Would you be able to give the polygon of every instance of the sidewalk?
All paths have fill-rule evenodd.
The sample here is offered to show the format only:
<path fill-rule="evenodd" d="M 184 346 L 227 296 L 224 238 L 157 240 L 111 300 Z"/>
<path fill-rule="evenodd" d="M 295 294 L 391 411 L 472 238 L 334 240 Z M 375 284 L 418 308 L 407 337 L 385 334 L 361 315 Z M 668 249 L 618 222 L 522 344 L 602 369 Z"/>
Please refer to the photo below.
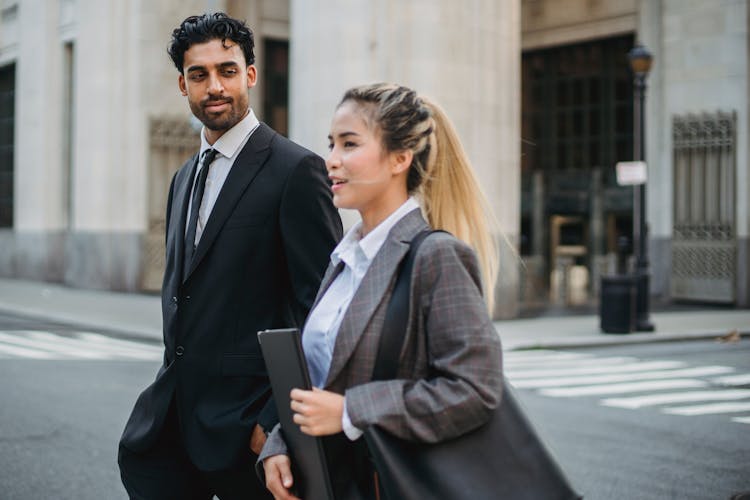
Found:
<path fill-rule="evenodd" d="M 76 289 L 50 283 L 4 279 L 0 279 L 0 312 L 71 324 L 83 328 L 104 330 L 127 336 L 159 341 L 162 337 L 161 326 L 160 296 Z M 653 312 L 650 317 L 657 330 L 651 333 L 634 333 L 626 335 L 604 334 L 600 332 L 598 315 L 586 315 L 509 320 L 494 322 L 506 350 L 606 345 L 625 343 L 656 342 L 719 337 L 735 330 L 744 335 L 750 335 L 750 309 L 690 310 L 668 312 Z"/>

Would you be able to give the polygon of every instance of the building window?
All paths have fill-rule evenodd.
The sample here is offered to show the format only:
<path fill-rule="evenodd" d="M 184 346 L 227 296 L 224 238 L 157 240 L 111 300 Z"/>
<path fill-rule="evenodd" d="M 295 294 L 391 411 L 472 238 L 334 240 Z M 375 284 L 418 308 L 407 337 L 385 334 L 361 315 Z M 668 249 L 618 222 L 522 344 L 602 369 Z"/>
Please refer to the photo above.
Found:
<path fill-rule="evenodd" d="M 633 85 L 626 54 L 633 45 L 632 35 L 615 38 L 524 53 L 522 61 L 522 83 L 523 107 L 522 133 L 525 140 L 522 164 L 524 171 L 540 169 L 545 170 L 588 169 L 605 166 L 605 183 L 612 185 L 614 181 L 614 165 L 617 161 L 632 159 L 633 137 Z"/>
<path fill-rule="evenodd" d="M 14 159 L 14 105 L 15 83 L 15 65 L 0 68 L 0 227 L 13 227 L 14 183 L 13 167 Z"/>
<path fill-rule="evenodd" d="M 288 69 L 289 63 L 289 41 L 265 40 L 264 47 L 265 68 L 264 73 L 264 119 L 274 130 L 283 135 L 288 136 L 288 115 L 289 73 Z"/>
<path fill-rule="evenodd" d="M 525 52 L 522 56 L 522 167 L 522 251 L 543 256 L 549 250 L 544 239 L 550 230 L 549 221 L 557 215 L 581 217 L 583 227 L 602 228 L 580 234 L 579 243 L 586 246 L 588 259 L 592 256 L 615 251 L 617 236 L 631 236 L 632 188 L 617 186 L 614 166 L 617 162 L 633 159 L 633 85 L 627 55 L 634 43 L 633 36 L 628 35 Z"/>

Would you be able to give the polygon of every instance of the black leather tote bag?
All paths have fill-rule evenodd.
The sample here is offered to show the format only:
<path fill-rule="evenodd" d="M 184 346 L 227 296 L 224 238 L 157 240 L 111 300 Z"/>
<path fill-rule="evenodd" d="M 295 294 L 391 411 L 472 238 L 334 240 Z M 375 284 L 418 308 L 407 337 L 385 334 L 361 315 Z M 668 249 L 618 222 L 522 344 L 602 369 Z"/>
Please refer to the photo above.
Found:
<path fill-rule="evenodd" d="M 463 500 L 507 499 L 512 500 L 569 500 L 583 498 L 574 491 L 560 468 L 525 416 L 508 384 L 505 383 L 501 402 L 488 423 L 460 437 L 435 444 L 418 443 L 400 439 L 375 426 L 368 427 L 364 434 L 368 448 L 377 471 L 382 494 L 389 500 Z M 389 303 L 373 375 L 373 380 L 388 380 L 396 376 L 400 352 L 408 319 L 409 290 L 414 259 L 420 244 L 432 231 L 425 231 L 415 237 L 400 269 L 393 295 Z"/>

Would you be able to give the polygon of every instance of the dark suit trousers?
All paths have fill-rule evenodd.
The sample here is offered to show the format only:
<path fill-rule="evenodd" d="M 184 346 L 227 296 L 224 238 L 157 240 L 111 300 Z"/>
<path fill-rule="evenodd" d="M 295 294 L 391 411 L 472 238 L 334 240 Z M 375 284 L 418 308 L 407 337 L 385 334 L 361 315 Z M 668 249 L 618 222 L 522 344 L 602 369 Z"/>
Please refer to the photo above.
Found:
<path fill-rule="evenodd" d="M 246 459 L 234 465 L 231 469 L 209 472 L 200 471 L 193 465 L 182 444 L 179 429 L 174 401 L 170 406 L 167 419 L 157 440 L 153 447 L 144 453 L 135 453 L 120 445 L 118 460 L 122 481 L 131 500 L 210 500 L 215 495 L 222 500 L 239 500 L 272 499 L 271 495 L 259 481 L 254 470 L 254 463 L 257 457 L 248 450 Z"/>

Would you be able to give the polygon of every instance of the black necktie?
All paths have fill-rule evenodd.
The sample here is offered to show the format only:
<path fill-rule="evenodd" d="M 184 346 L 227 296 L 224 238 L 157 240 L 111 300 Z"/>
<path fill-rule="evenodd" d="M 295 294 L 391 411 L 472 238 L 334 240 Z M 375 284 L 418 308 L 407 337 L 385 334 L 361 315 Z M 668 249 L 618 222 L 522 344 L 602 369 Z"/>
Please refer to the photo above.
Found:
<path fill-rule="evenodd" d="M 188 273 L 195 248 L 195 240 L 200 208 L 205 188 L 209 168 L 217 153 L 216 149 L 210 149 L 205 152 L 197 180 L 193 189 L 190 218 L 188 224 L 187 232 L 185 237 L 183 269 L 183 279 L 186 278 Z"/>

